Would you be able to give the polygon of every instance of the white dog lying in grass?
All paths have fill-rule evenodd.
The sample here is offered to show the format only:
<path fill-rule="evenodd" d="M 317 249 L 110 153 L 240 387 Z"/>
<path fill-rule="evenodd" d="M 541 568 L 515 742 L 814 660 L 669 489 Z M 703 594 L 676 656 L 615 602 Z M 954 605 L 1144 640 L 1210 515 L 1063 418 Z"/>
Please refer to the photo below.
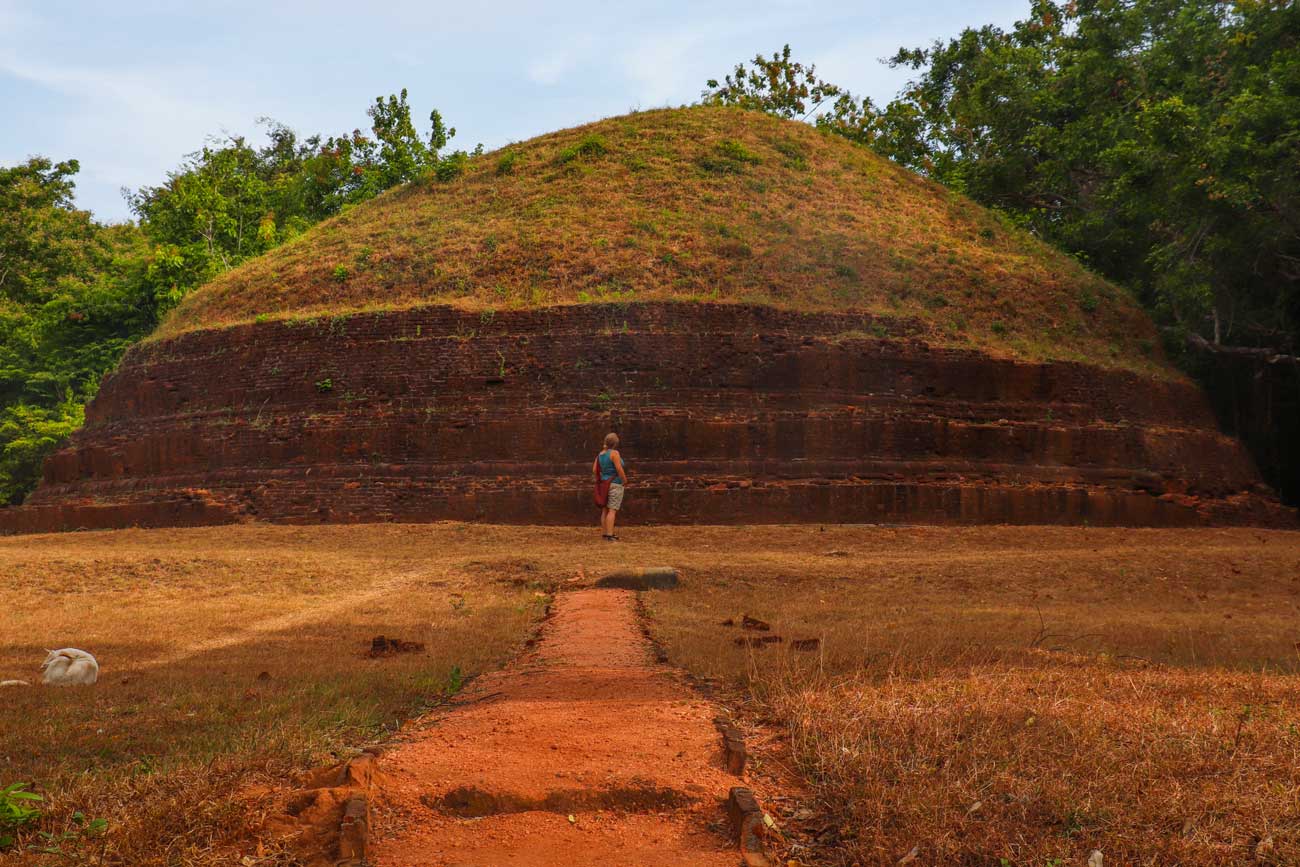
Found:
<path fill-rule="evenodd" d="M 98 679 L 99 667 L 96 660 L 90 653 L 75 648 L 66 648 L 50 652 L 40 669 L 44 672 L 42 682 L 47 685 L 61 686 L 94 684 Z"/>

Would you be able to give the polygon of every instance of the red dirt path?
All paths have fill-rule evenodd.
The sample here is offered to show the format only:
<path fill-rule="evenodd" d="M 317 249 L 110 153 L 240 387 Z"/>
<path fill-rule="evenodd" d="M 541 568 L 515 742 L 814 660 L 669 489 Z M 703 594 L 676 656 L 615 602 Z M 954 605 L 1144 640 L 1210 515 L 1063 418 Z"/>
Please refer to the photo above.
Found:
<path fill-rule="evenodd" d="M 502 672 L 481 679 L 465 696 L 463 706 L 382 756 L 371 860 L 380 867 L 473 867 L 589 865 L 735 865 L 741 860 L 728 839 L 708 827 L 725 821 L 721 805 L 730 787 L 740 782 L 722 769 L 719 736 L 712 722 L 713 708 L 689 689 L 675 672 L 654 664 L 633 612 L 633 592 L 586 589 L 560 595 L 537 649 Z"/>

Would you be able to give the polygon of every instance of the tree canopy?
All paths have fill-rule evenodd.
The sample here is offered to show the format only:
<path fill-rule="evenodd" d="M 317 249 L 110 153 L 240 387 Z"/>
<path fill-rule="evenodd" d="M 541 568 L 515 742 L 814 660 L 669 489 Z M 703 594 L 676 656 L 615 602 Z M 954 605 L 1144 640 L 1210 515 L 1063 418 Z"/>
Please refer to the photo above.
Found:
<path fill-rule="evenodd" d="M 1300 7 L 1288 0 L 1080 0 L 1066 3 L 1034 0 L 1028 16 L 1007 31 L 987 24 L 925 48 L 901 49 L 889 62 L 918 72 L 901 94 L 882 109 L 816 77 L 814 69 L 792 61 L 788 47 L 769 58 L 761 55 L 703 93 L 706 100 L 738 104 L 786 116 L 811 111 L 818 126 L 856 140 L 1005 214 L 1135 293 L 1174 338 L 1198 335 L 1208 341 L 1295 351 L 1300 330 L 1300 25 Z"/>

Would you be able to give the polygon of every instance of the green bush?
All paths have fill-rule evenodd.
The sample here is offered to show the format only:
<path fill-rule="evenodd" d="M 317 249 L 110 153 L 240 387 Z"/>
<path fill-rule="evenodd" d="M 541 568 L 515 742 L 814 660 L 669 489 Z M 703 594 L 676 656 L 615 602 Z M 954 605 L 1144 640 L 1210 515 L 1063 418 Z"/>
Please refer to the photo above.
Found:
<path fill-rule="evenodd" d="M 469 156 L 467 152 L 458 150 L 438 160 L 434 173 L 437 180 L 444 183 L 448 182 L 462 175 L 468 166 Z"/>
<path fill-rule="evenodd" d="M 84 418 L 84 404 L 69 390 L 63 401 L 51 407 L 43 407 L 24 402 L 4 407 L 0 414 L 0 505 L 20 503 L 24 497 L 39 481 L 42 465 L 46 457 L 58 448 L 63 441 L 82 425 Z"/>
<path fill-rule="evenodd" d="M 511 150 L 507 150 L 498 158 L 495 171 L 498 176 L 508 175 L 513 173 L 519 160 L 518 152 Z"/>
<path fill-rule="evenodd" d="M 36 821 L 42 815 L 36 804 L 44 799 L 39 795 L 26 791 L 27 783 L 14 783 L 0 790 L 0 852 L 13 847 L 16 833 L 24 826 Z"/>
<path fill-rule="evenodd" d="M 775 149 L 785 157 L 785 163 L 788 168 L 799 170 L 806 170 L 808 165 L 804 148 L 800 143 L 792 140 L 778 142 L 774 145 Z"/>
<path fill-rule="evenodd" d="M 714 174 L 741 174 L 747 164 L 758 164 L 762 160 L 738 142 L 731 140 L 722 140 L 716 144 L 712 150 L 697 159 L 697 164 L 705 171 Z"/>
<path fill-rule="evenodd" d="M 556 160 L 557 164 L 564 165 L 575 161 L 595 158 L 605 155 L 609 149 L 604 139 L 600 135 L 589 134 L 573 145 L 561 151 Z"/>

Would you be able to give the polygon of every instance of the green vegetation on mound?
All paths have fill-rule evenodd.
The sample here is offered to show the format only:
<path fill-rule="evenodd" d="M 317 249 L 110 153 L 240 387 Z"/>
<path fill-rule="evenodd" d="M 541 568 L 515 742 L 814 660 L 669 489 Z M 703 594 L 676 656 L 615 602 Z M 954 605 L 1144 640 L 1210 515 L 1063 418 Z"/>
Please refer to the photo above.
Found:
<path fill-rule="evenodd" d="M 156 337 L 267 318 L 289 318 L 439 303 L 499 309 L 618 300 L 709 300 L 767 304 L 803 310 L 855 309 L 933 322 L 933 340 L 1032 359 L 1074 359 L 1154 371 L 1163 370 L 1151 323 L 1128 294 L 974 203 L 839 137 L 829 136 L 805 124 L 732 108 L 695 107 L 633 114 L 543 136 L 465 161 L 463 168 L 391 191 L 319 225 L 293 241 L 222 275 L 186 299 L 161 326 Z"/>

